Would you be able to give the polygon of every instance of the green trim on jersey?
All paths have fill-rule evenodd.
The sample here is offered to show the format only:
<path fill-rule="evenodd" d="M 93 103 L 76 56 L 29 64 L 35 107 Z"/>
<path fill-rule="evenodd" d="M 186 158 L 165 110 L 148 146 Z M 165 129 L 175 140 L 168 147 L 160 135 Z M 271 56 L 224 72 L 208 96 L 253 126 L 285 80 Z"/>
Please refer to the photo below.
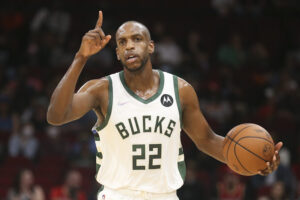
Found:
<path fill-rule="evenodd" d="M 99 131 L 103 129 L 107 124 L 110 118 L 111 113 L 112 109 L 113 99 L 113 90 L 112 81 L 110 76 L 107 76 L 107 78 L 109 81 L 109 95 L 108 93 L 109 99 L 108 108 L 106 116 L 104 120 L 101 124 L 100 126 L 96 127 L 96 130 Z"/>
<path fill-rule="evenodd" d="M 100 135 L 99 137 L 98 133 L 94 133 L 94 137 L 95 141 L 100 141 Z"/>
<path fill-rule="evenodd" d="M 101 165 L 96 163 L 96 170 L 95 177 L 97 181 L 97 177 L 100 167 L 101 169 Z"/>
<path fill-rule="evenodd" d="M 180 118 L 180 127 L 182 128 L 183 123 L 182 122 L 182 111 L 180 101 L 179 95 L 178 80 L 177 76 L 173 75 L 174 87 L 176 99 L 178 109 Z"/>
<path fill-rule="evenodd" d="M 184 154 L 182 146 L 180 149 L 179 147 L 179 155 L 183 155 Z"/>
<path fill-rule="evenodd" d="M 178 162 L 178 168 L 183 181 L 185 180 L 186 172 L 186 168 L 185 161 L 180 161 L 182 162 Z"/>
<path fill-rule="evenodd" d="M 98 197 L 100 193 L 101 192 L 104 190 L 104 185 L 101 185 L 101 186 L 98 191 L 97 194 L 97 199 L 101 199 Z"/>
<path fill-rule="evenodd" d="M 97 175 L 99 170 L 101 166 L 100 164 L 96 164 L 96 175 Z"/>
<path fill-rule="evenodd" d="M 186 167 L 184 159 L 183 161 L 181 161 L 177 163 L 178 169 L 183 181 L 185 180 L 186 174 Z M 179 148 L 179 152 L 178 154 L 179 156 L 184 154 L 183 149 L 182 147 Z"/>
<path fill-rule="evenodd" d="M 145 104 L 147 104 L 151 102 L 157 98 L 161 93 L 163 89 L 164 83 L 164 75 L 162 71 L 158 70 L 160 77 L 160 83 L 159 87 L 157 91 L 154 95 L 147 99 L 146 100 L 135 94 L 126 84 L 124 76 L 124 71 L 121 71 L 119 74 L 120 79 L 123 86 L 128 93 L 137 100 Z"/>
<path fill-rule="evenodd" d="M 97 152 L 96 155 L 99 159 L 102 159 L 103 157 L 102 152 Z"/>

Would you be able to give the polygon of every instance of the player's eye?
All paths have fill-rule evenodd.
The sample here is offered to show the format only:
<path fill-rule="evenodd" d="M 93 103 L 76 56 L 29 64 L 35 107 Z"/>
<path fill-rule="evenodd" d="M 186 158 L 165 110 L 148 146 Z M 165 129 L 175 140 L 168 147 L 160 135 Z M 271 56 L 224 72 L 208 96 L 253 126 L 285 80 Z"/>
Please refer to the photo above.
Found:
<path fill-rule="evenodd" d="M 137 37 L 133 39 L 135 40 L 133 41 L 138 42 L 142 40 L 140 37 Z"/>
<path fill-rule="evenodd" d="M 124 44 L 125 46 L 126 41 L 124 40 L 119 40 L 119 45 L 123 46 Z"/>

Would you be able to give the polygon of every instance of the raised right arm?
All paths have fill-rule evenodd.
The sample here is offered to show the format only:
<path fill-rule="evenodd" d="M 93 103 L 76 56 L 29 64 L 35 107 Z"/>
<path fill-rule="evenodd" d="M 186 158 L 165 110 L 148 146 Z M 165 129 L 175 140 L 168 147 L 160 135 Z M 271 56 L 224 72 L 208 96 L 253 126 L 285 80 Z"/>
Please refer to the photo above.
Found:
<path fill-rule="evenodd" d="M 87 60 L 90 56 L 95 54 L 101 50 L 108 43 L 111 38 L 110 34 L 106 36 L 105 35 L 101 28 L 102 24 L 102 13 L 100 10 L 99 17 L 95 29 L 91 30 L 84 35 L 81 44 L 80 48 L 75 57 L 71 65 L 68 70 L 55 89 L 52 95 L 48 109 L 47 116 L 47 120 L 49 124 L 56 125 L 60 125 L 74 120 L 79 118 L 92 109 L 99 105 L 99 101 L 96 94 L 93 92 L 96 86 L 99 86 L 98 81 L 95 80 L 87 82 L 79 91 L 80 92 L 75 93 L 75 88 L 80 74 Z M 101 82 L 105 82 L 105 80 L 100 81 L 100 90 L 101 88 Z"/>

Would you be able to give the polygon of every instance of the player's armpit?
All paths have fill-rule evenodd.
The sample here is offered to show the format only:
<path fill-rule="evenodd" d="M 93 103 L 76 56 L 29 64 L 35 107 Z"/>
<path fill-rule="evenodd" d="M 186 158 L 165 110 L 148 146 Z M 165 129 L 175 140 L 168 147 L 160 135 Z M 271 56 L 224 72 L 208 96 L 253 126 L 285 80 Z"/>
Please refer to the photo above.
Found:
<path fill-rule="evenodd" d="M 202 113 L 200 109 L 199 102 L 196 92 L 192 86 L 182 79 L 178 79 L 179 93 L 181 104 L 182 105 L 183 129 L 196 145 L 198 149 L 211 156 L 222 162 L 225 162 L 222 151 L 223 142 L 224 138 L 214 133 L 207 122 Z"/>
<path fill-rule="evenodd" d="M 102 78 L 102 79 L 93 80 L 89 81 L 80 88 L 76 94 L 75 93 L 73 98 L 72 105 L 72 106 L 69 111 L 67 116 L 66 119 L 72 121 L 78 119 L 91 110 L 95 108 L 100 106 L 100 108 L 103 107 L 105 113 L 107 107 L 103 106 L 101 106 L 107 102 L 108 96 L 108 86 L 109 82 L 106 78 Z"/>
<path fill-rule="evenodd" d="M 109 81 L 104 78 L 103 79 L 91 80 L 84 84 L 73 97 L 72 102 L 65 115 L 63 119 L 59 124 L 54 124 L 57 125 L 64 124 L 75 120 L 80 118 L 85 114 L 94 108 L 95 108 L 101 105 L 101 103 L 105 102 L 106 97 L 105 93 L 108 93 L 108 82 Z"/>

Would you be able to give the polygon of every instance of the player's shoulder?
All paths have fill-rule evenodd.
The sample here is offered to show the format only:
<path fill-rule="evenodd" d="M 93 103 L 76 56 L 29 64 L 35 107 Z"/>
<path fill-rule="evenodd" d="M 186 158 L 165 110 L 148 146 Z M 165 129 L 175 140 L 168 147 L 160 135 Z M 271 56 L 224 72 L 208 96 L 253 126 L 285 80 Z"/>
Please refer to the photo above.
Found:
<path fill-rule="evenodd" d="M 115 76 L 119 74 L 119 72 L 113 74 L 111 74 L 101 78 L 95 79 L 93 79 L 88 81 L 80 88 L 78 92 L 89 92 L 93 93 L 94 92 L 98 93 L 103 91 L 104 92 L 108 91 L 109 87 L 109 86 L 111 83 L 112 76 Z"/>
<path fill-rule="evenodd" d="M 109 86 L 109 81 L 107 77 L 103 77 L 98 79 L 93 79 L 88 81 L 80 88 L 78 92 L 91 92 L 89 93 L 105 91 Z"/>
<path fill-rule="evenodd" d="M 192 85 L 187 81 L 184 79 L 176 75 L 172 74 L 170 75 L 173 75 L 175 77 L 175 81 L 176 81 L 178 86 L 179 92 L 183 90 L 185 91 L 186 90 L 193 89 Z"/>
<path fill-rule="evenodd" d="M 193 87 L 189 82 L 182 78 L 178 76 L 174 75 L 176 77 L 175 81 L 177 81 L 178 87 L 178 89 L 180 100 L 181 105 L 183 109 L 188 104 L 193 104 L 198 101 L 196 93 Z"/>

